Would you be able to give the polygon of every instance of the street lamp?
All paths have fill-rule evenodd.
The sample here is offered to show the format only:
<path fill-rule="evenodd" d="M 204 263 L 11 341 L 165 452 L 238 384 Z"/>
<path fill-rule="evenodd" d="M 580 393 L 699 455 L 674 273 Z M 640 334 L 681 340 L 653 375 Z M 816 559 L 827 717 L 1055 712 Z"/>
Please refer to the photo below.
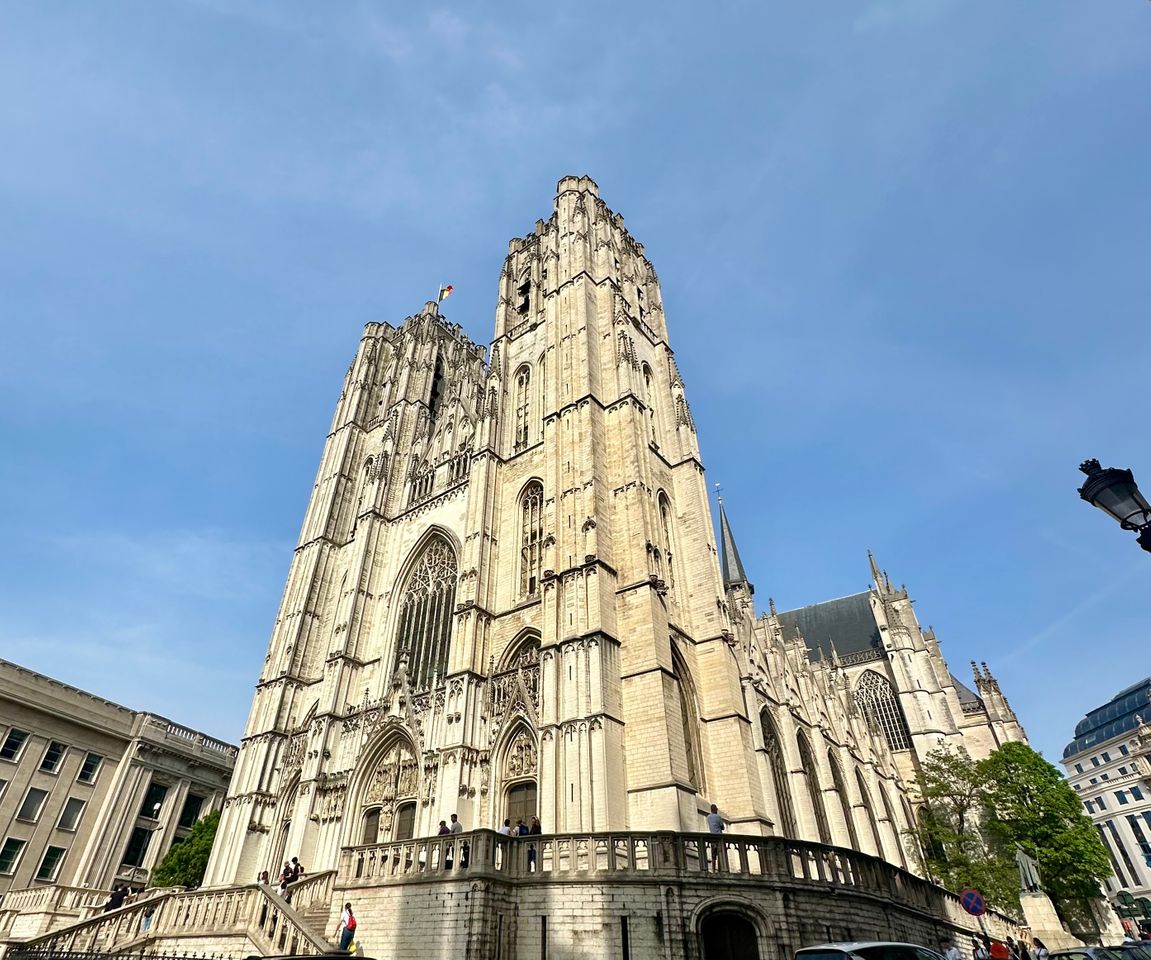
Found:
<path fill-rule="evenodd" d="M 1097 459 L 1089 459 L 1082 463 L 1079 469 L 1087 475 L 1087 480 L 1079 490 L 1081 498 L 1112 516 L 1124 530 L 1138 531 L 1138 542 L 1144 550 L 1151 552 L 1151 505 L 1140 491 L 1130 469 L 1102 468 Z"/>

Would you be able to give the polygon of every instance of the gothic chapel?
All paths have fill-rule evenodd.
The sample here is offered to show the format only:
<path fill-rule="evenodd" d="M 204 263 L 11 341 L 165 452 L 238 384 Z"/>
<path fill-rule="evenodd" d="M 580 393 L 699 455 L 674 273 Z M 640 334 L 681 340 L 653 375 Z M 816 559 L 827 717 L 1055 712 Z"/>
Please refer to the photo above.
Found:
<path fill-rule="evenodd" d="M 656 272 L 588 177 L 561 179 L 551 217 L 511 244 L 500 279 L 491 351 L 472 342 L 431 303 L 399 325 L 368 323 L 340 394 L 247 724 L 205 884 L 247 883 L 296 855 L 313 871 L 336 868 L 342 848 L 431 835 L 455 812 L 468 831 L 539 815 L 545 834 L 638 830 L 703 831 L 709 805 L 716 802 L 734 833 L 780 835 L 849 847 L 916 869 L 904 832 L 914 815 L 916 765 L 940 743 L 962 744 L 976 757 L 1025 734 L 986 665 L 976 667 L 974 692 L 951 675 L 934 634 L 919 627 L 909 597 L 872 563 L 872 589 L 795 611 L 759 614 L 721 502 L 718 548 L 696 430 L 671 348 Z"/>

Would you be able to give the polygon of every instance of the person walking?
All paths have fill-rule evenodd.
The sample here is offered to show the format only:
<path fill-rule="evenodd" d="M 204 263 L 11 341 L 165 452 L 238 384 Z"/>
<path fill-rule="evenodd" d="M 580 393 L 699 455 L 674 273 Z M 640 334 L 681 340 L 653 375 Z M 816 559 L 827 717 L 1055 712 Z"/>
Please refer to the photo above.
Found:
<path fill-rule="evenodd" d="M 355 935 L 357 925 L 357 921 L 353 912 L 351 903 L 349 902 L 344 904 L 344 909 L 341 915 L 339 931 L 339 949 L 343 952 L 349 952 L 350 947 Z"/>

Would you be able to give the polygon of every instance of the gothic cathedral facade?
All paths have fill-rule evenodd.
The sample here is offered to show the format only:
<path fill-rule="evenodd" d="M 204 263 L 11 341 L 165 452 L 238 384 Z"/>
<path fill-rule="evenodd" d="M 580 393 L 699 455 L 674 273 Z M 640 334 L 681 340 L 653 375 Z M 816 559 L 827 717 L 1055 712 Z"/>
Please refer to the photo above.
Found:
<path fill-rule="evenodd" d="M 552 216 L 511 246 L 502 271 L 491 351 L 472 342 L 431 303 L 399 325 L 368 323 L 337 404 L 247 725 L 206 884 L 245 883 L 296 855 L 312 870 L 336 867 L 342 847 L 431 835 L 455 813 L 468 830 L 539 816 L 546 834 L 646 830 L 700 831 L 714 802 L 736 832 L 783 835 L 852 847 L 915 869 L 905 832 L 914 816 L 916 764 L 940 743 L 963 745 L 976 757 L 1025 734 L 985 664 L 972 692 L 950 674 L 934 635 L 920 628 L 907 596 L 874 567 L 871 591 L 825 604 L 759 616 L 722 503 L 717 542 L 696 430 L 669 342 L 657 275 L 644 253 L 586 176 L 560 180 Z"/>

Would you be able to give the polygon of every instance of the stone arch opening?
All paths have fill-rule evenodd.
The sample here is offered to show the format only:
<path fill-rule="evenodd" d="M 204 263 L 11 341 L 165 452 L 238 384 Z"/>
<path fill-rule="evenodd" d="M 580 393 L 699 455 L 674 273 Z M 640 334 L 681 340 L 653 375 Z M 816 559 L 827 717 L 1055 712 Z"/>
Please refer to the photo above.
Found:
<path fill-rule="evenodd" d="M 734 906 L 718 906 L 702 916 L 699 925 L 700 954 L 703 960 L 760 960 L 759 932 L 755 923 L 743 911 Z"/>
<path fill-rule="evenodd" d="M 820 842 L 828 844 L 833 843 L 825 808 L 822 785 L 818 767 L 808 739 L 802 730 L 797 733 L 797 744 L 801 766 L 809 796 Z"/>
<path fill-rule="evenodd" d="M 701 725 L 697 706 L 698 702 L 694 683 L 691 673 L 673 638 L 671 645 L 672 664 L 679 702 L 685 749 L 686 771 L 690 785 L 698 791 L 704 791 L 702 755 L 699 733 Z"/>
<path fill-rule="evenodd" d="M 518 717 L 509 727 L 498 750 L 495 754 L 500 787 L 497 796 L 501 798 L 502 808 L 492 811 L 496 828 L 508 817 L 515 826 L 516 819 L 522 819 L 525 824 L 530 824 L 531 818 L 538 815 L 538 789 L 539 747 L 536 735 L 524 718 Z"/>
<path fill-rule="evenodd" d="M 792 838 L 798 838 L 795 813 L 787 773 L 787 768 L 781 742 L 770 712 L 770 707 L 764 706 L 760 712 L 761 730 L 769 773 L 775 797 L 778 820 L 776 826 L 778 834 Z"/>

